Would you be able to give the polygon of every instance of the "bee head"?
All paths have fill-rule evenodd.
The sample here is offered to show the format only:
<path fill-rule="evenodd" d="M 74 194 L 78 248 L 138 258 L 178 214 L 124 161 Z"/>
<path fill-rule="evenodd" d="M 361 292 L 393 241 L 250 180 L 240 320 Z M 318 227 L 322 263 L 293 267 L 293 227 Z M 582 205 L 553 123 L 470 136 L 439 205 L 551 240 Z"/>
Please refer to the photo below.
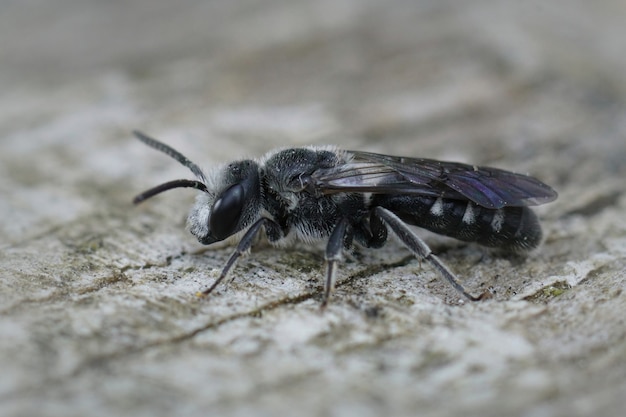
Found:
<path fill-rule="evenodd" d="M 191 170 L 199 180 L 189 180 L 183 179 L 171 181 L 152 188 L 136 196 L 133 201 L 136 204 L 170 189 L 184 187 L 197 189 L 202 191 L 191 210 L 187 222 L 189 230 L 202 244 L 209 244 L 223 240 L 237 233 L 259 218 L 260 214 L 260 184 L 258 166 L 254 161 L 246 160 L 231 163 L 215 172 L 208 180 L 198 166 L 174 149 L 140 132 L 133 132 L 137 138 L 148 145 L 170 156 Z"/>
<path fill-rule="evenodd" d="M 231 163 L 218 171 L 216 177 L 206 192 L 199 195 L 188 217 L 187 224 L 190 231 L 202 244 L 209 244 L 223 240 L 242 230 L 260 217 L 260 184 L 258 166 L 254 161 L 244 160 Z"/>

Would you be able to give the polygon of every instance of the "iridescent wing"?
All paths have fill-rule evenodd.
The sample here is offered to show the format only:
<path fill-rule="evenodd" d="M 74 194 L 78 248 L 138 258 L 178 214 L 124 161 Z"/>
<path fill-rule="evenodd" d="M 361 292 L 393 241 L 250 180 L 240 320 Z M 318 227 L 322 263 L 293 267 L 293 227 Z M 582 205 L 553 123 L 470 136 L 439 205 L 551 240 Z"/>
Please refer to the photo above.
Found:
<path fill-rule="evenodd" d="M 507 206 L 527 206 L 543 204 L 555 199 L 558 195 L 552 188 L 532 177 L 495 168 L 474 166 L 455 162 L 446 162 L 429 159 L 399 157 L 359 151 L 346 151 L 351 161 L 341 166 L 316 170 L 311 176 L 312 183 L 317 191 L 326 194 L 341 192 L 358 192 L 380 194 L 408 194 L 434 196 L 453 199 L 468 200 L 486 208 L 495 209 Z"/>

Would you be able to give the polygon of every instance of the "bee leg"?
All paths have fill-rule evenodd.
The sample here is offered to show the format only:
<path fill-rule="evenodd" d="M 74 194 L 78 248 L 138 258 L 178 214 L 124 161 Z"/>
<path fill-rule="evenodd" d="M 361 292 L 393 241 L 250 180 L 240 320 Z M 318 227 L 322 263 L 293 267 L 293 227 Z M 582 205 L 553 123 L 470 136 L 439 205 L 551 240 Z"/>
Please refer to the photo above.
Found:
<path fill-rule="evenodd" d="M 323 309 L 327 305 L 330 294 L 334 289 L 336 280 L 337 262 L 341 260 L 341 254 L 346 242 L 346 237 L 350 232 L 348 219 L 344 218 L 343 217 L 335 227 L 329 238 L 326 248 L 325 254 L 326 270 L 326 278 L 324 288 L 324 293 L 321 308 Z"/>
<path fill-rule="evenodd" d="M 216 281 L 206 290 L 197 293 L 197 296 L 205 296 L 209 294 L 225 279 L 232 268 L 235 264 L 239 257 L 249 250 L 252 245 L 255 237 L 263 225 L 267 227 L 276 226 L 270 219 L 262 218 L 258 220 L 248 229 L 239 242 L 234 252 L 228 260 Z"/>
<path fill-rule="evenodd" d="M 369 223 L 369 227 L 371 235 L 369 240 L 367 243 L 367 247 L 373 248 L 377 248 L 382 247 L 385 243 L 387 239 L 388 233 L 387 228 L 382 219 L 372 210 L 370 213 Z"/>
<path fill-rule="evenodd" d="M 425 242 L 421 239 L 396 215 L 392 212 L 379 206 L 374 209 L 377 215 L 381 217 L 410 251 L 414 253 L 418 258 L 422 258 L 431 263 L 439 272 L 458 292 L 471 301 L 478 301 L 486 298 L 482 296 L 475 297 L 468 293 L 458 280 L 452 271 L 435 256 Z"/>

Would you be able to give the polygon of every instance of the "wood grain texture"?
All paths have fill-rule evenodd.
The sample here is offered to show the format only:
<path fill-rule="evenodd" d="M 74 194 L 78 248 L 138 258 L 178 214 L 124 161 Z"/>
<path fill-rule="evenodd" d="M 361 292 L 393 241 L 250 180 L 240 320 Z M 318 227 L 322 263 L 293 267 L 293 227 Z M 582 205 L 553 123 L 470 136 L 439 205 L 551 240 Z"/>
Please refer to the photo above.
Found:
<path fill-rule="evenodd" d="M 0 380 L 1 416 L 216 415 L 244 416 L 513 415 L 536 416 L 619 416 L 626 406 L 626 293 L 626 192 L 626 53 L 626 9 L 622 1 L 474 1 L 464 5 L 451 1 L 253 1 L 224 2 L 145 0 L 125 2 L 38 0 L 0 4 Z M 423 233 L 424 238 L 474 294 L 493 287 L 494 300 L 467 305 L 426 265 L 422 265 L 395 241 L 376 251 L 362 250 L 348 257 L 339 272 L 339 284 L 326 312 L 320 312 L 323 252 L 321 247 L 273 248 L 261 243 L 234 270 L 235 281 L 206 301 L 193 296 L 209 285 L 233 248 L 202 248 L 184 228 L 194 190 L 175 190 L 133 208 L 131 197 L 154 184 L 191 175 L 182 166 L 131 138 L 133 128 L 148 132 L 204 166 L 261 154 L 277 146 L 331 143 L 345 148 L 469 162 L 532 174 L 559 190 L 558 201 L 538 208 L 547 238 L 528 258 L 502 257 L 481 248 Z"/>

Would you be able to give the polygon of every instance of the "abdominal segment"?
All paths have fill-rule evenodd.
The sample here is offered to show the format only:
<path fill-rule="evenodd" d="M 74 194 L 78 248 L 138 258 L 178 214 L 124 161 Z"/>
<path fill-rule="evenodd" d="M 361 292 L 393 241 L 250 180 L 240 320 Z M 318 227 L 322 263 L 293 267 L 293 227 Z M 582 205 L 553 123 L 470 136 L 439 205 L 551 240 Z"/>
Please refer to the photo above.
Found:
<path fill-rule="evenodd" d="M 392 211 L 407 223 L 444 235 L 465 241 L 474 242 L 491 247 L 497 247 L 510 251 L 529 250 L 539 245 L 542 235 L 541 228 L 534 212 L 529 207 L 505 207 L 498 209 L 491 209 L 480 206 L 470 201 L 428 196 L 390 195 L 381 194 L 374 196 L 372 203 Z"/>

